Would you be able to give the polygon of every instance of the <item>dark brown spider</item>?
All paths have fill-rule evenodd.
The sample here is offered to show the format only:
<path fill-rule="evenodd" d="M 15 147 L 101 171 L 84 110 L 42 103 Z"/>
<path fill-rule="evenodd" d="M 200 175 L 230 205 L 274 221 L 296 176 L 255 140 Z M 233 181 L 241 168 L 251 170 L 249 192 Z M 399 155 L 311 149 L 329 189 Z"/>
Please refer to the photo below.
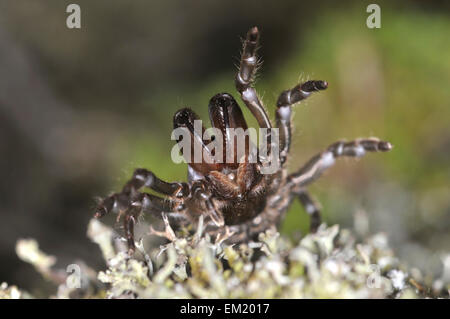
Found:
<path fill-rule="evenodd" d="M 310 227 L 312 232 L 316 231 L 321 222 L 319 209 L 307 191 L 307 187 L 314 181 L 341 156 L 356 157 L 363 156 L 366 152 L 387 151 L 391 150 L 391 144 L 375 138 L 359 139 L 349 142 L 340 141 L 331 145 L 324 151 L 316 155 L 294 174 L 288 174 L 285 165 L 290 146 L 291 134 L 291 107 L 309 96 L 313 92 L 326 89 L 329 83 L 323 81 L 307 81 L 281 93 L 277 102 L 275 127 L 279 129 L 279 168 L 274 174 L 261 174 L 262 161 L 250 162 L 246 153 L 243 161 L 238 161 L 236 156 L 232 162 L 204 161 L 193 163 L 188 157 L 188 182 L 165 182 L 156 177 L 152 172 L 145 169 L 137 169 L 121 191 L 106 198 L 98 205 L 95 215 L 98 219 L 111 211 L 119 211 L 119 216 L 124 216 L 124 229 L 130 253 L 135 251 L 134 230 L 135 223 L 142 212 L 147 212 L 164 219 L 167 228 L 170 220 L 172 226 L 196 224 L 202 215 L 206 226 L 205 231 L 217 238 L 233 243 L 245 242 L 256 238 L 258 234 L 271 227 L 278 225 L 294 198 L 298 198 L 311 218 Z M 235 79 L 236 88 L 245 104 L 257 120 L 260 127 L 269 129 L 273 126 L 255 90 L 252 85 L 258 62 L 256 54 L 259 38 L 259 30 L 255 27 L 249 30 L 243 45 L 243 50 L 239 70 Z M 226 134 L 226 128 L 238 128 L 247 129 L 247 125 L 239 106 L 233 97 L 225 92 L 214 96 L 209 102 L 209 114 L 213 126 L 221 131 L 225 137 L 223 152 L 229 151 L 229 138 Z M 198 142 L 203 150 L 208 150 L 205 139 L 194 131 L 194 122 L 198 117 L 192 110 L 185 108 L 176 112 L 173 120 L 175 128 L 184 128 L 188 130 L 192 145 Z M 140 191 L 144 186 L 166 196 L 163 198 Z"/>

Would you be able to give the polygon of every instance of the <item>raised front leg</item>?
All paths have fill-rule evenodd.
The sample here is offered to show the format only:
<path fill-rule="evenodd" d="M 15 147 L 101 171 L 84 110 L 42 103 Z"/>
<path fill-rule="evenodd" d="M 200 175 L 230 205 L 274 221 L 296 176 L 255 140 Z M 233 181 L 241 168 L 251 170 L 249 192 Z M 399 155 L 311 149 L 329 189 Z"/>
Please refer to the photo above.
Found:
<path fill-rule="evenodd" d="M 312 92 L 326 89 L 329 84 L 325 81 L 308 81 L 300 84 L 289 90 L 283 91 L 280 95 L 277 102 L 276 119 L 276 125 L 279 129 L 280 143 L 280 157 L 281 165 L 285 163 L 289 151 L 291 138 L 291 106 L 305 99 L 310 96 Z"/>
<path fill-rule="evenodd" d="M 259 43 L 259 31 L 257 27 L 253 27 L 248 32 L 244 42 L 239 70 L 236 76 L 235 81 L 236 89 L 241 95 L 243 101 L 250 110 L 257 120 L 260 127 L 263 128 L 271 128 L 272 126 L 268 116 L 255 90 L 252 86 L 257 67 L 259 62 L 256 54 Z"/>
<path fill-rule="evenodd" d="M 370 138 L 366 139 L 359 139 L 349 142 L 342 142 L 344 141 L 337 142 L 331 145 L 323 152 L 315 156 L 304 165 L 298 172 L 291 174 L 288 178 L 288 182 L 293 184 L 296 188 L 307 186 L 321 176 L 324 171 L 333 165 L 334 165 L 336 158 L 343 156 L 354 157 L 362 157 L 367 152 L 385 152 L 392 149 L 392 145 L 388 142 L 382 141 L 377 138 Z"/>

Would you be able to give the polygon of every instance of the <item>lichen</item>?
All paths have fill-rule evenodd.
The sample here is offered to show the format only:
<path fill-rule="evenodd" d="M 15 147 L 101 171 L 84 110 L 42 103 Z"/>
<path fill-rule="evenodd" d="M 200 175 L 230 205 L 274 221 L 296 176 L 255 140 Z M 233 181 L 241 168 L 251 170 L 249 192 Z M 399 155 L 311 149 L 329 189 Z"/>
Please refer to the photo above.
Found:
<path fill-rule="evenodd" d="M 27 293 L 20 290 L 15 286 L 10 286 L 5 282 L 4 282 L 0 284 L 0 299 L 27 299 L 31 297 L 27 294 Z"/>
<path fill-rule="evenodd" d="M 376 234 L 358 242 L 350 230 L 340 229 L 338 225 L 327 227 L 323 224 L 316 233 L 306 235 L 296 244 L 272 229 L 260 234 L 258 241 L 239 245 L 228 245 L 222 241 L 217 242 L 202 232 L 201 225 L 195 234 L 189 237 L 173 236 L 171 241 L 161 247 L 145 248 L 142 242 L 137 243 L 137 250 L 134 256 L 129 256 L 122 240 L 112 229 L 93 219 L 88 226 L 88 237 L 99 246 L 106 263 L 106 269 L 96 272 L 86 266 L 82 267 L 83 279 L 84 287 L 69 289 L 67 282 L 61 282 L 54 297 L 59 298 L 262 298 L 403 298 L 448 297 L 450 286 L 450 256 L 443 257 L 444 270 L 441 278 L 436 279 L 428 286 L 417 269 L 410 270 L 395 256 L 384 233 Z M 40 251 L 35 241 L 18 241 L 17 251 L 21 259 L 33 264 L 37 270 L 47 278 L 54 278 L 56 273 L 62 273 L 52 269 L 56 260 Z M 23 293 L 17 288 L 2 284 L 0 294 L 1 298 L 21 298 Z"/>

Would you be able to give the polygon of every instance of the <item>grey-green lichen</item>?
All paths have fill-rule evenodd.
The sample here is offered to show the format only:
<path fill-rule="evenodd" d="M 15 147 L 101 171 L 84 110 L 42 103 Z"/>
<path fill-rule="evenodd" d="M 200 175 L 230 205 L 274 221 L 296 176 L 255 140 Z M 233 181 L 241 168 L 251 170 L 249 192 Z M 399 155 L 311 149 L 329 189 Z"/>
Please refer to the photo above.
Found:
<path fill-rule="evenodd" d="M 30 298 L 30 297 L 27 293 L 20 290 L 15 286 L 10 286 L 5 282 L 4 282 L 0 284 L 0 299 L 23 299 Z"/>
<path fill-rule="evenodd" d="M 74 287 L 68 283 L 69 276 L 61 277 L 62 272 L 52 269 L 55 259 L 40 252 L 36 242 L 28 240 L 17 242 L 17 252 L 21 259 L 34 265 L 41 274 L 59 284 L 54 298 L 245 298 L 401 298 L 448 297 L 450 286 L 450 257 L 444 257 L 444 269 L 442 277 L 428 284 L 424 282 L 418 269 L 407 269 L 390 249 L 386 235 L 377 234 L 358 242 L 350 230 L 341 229 L 336 225 L 331 227 L 321 226 L 317 233 L 307 235 L 295 244 L 283 237 L 274 228 L 260 234 L 259 241 L 234 246 L 225 244 L 223 240 L 215 241 L 203 234 L 201 222 L 194 236 L 181 237 L 170 229 L 158 234 L 170 237 L 169 243 L 159 247 L 145 248 L 142 242 L 138 242 L 136 254 L 132 258 L 127 254 L 125 244 L 114 231 L 97 220 L 92 220 L 88 227 L 88 235 L 92 241 L 98 244 L 106 263 L 106 269 L 97 273 L 85 265 L 81 269 L 81 287 Z M 22 291 L 4 284 L 0 288 L 0 297 L 21 297 Z"/>

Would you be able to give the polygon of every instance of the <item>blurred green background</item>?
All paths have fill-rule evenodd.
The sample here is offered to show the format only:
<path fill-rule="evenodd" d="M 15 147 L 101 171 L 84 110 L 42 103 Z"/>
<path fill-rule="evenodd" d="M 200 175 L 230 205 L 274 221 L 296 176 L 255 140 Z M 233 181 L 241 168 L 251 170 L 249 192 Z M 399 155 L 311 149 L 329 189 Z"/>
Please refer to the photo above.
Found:
<path fill-rule="evenodd" d="M 186 166 L 170 160 L 172 116 L 178 108 L 189 106 L 206 120 L 208 99 L 218 92 L 229 92 L 236 96 L 233 81 L 240 50 L 240 39 L 252 25 L 258 25 L 262 33 L 260 54 L 264 61 L 256 85 L 271 116 L 279 92 L 307 79 L 323 79 L 330 83 L 330 88 L 295 107 L 294 140 L 289 165 L 291 172 L 337 139 L 376 136 L 391 142 L 395 148 L 388 154 L 370 154 L 360 160 L 342 160 L 310 189 L 322 204 L 324 221 L 350 228 L 356 223 L 363 235 L 368 220 L 368 232 L 386 231 L 399 257 L 430 275 L 439 275 L 441 254 L 450 252 L 450 45 L 448 40 L 450 31 L 449 3 L 445 1 L 377 1 L 381 8 L 381 29 L 368 29 L 366 7 L 372 1 L 322 2 L 300 1 L 158 1 L 50 1 L 0 0 L 0 217 L 0 280 L 16 284 L 35 293 L 45 284 L 34 271 L 15 257 L 14 244 L 19 237 L 37 238 L 43 250 L 57 256 L 62 267 L 79 258 L 94 266 L 103 266 L 98 249 L 84 235 L 95 204 L 94 198 L 119 189 L 137 167 L 147 167 L 166 180 L 186 180 Z M 308 229 L 308 216 L 296 202 L 290 211 L 282 227 L 284 233 L 296 238 Z M 81 6 L 82 29 L 72 30 L 66 27 L 66 7 L 71 2 Z M 249 123 L 256 125 L 248 111 L 243 110 Z"/>

